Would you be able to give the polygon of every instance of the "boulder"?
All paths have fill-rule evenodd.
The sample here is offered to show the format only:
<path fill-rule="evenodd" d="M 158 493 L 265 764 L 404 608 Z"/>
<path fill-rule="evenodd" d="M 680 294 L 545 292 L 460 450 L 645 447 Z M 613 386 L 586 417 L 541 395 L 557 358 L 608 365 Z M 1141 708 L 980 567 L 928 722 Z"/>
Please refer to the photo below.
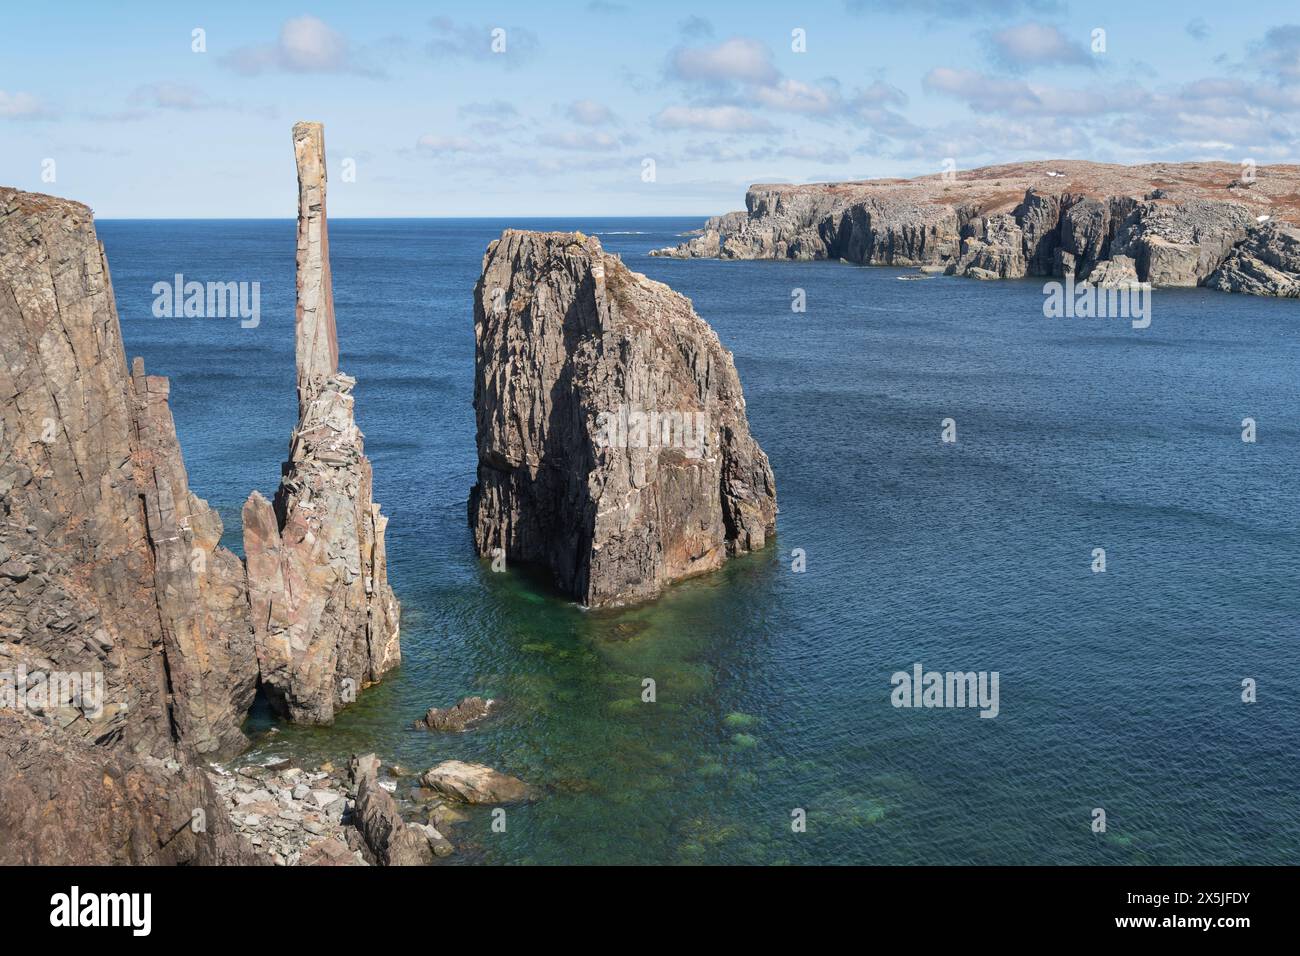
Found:
<path fill-rule="evenodd" d="M 422 785 L 452 799 L 469 804 L 504 804 L 522 802 L 530 800 L 530 790 L 524 782 L 516 778 L 499 772 L 485 765 L 449 760 L 441 763 L 425 772 L 420 779 Z"/>

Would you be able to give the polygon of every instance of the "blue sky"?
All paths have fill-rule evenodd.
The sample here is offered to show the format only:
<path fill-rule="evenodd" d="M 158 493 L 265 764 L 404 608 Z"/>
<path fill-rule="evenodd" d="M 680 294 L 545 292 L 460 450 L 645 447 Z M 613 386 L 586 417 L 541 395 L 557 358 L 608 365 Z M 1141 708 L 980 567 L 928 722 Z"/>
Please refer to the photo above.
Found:
<path fill-rule="evenodd" d="M 938 172 L 948 156 L 961 168 L 1025 159 L 1082 158 L 1115 162 L 1208 159 L 1296 162 L 1300 144 L 1300 7 L 1294 3 L 1058 2 L 1051 0 L 945 0 L 711 4 L 606 0 L 547 3 L 372 3 L 12 3 L 4 14 L 5 54 L 0 63 L 0 183 L 84 200 L 102 217 L 288 217 L 296 209 L 290 127 L 299 118 L 325 122 L 332 216 L 707 215 L 740 207 L 750 182 L 852 179 Z M 504 30 L 504 52 L 492 52 L 493 29 Z M 205 52 L 193 51 L 195 29 L 203 30 Z M 794 30 L 803 30 L 805 50 L 795 51 Z M 654 160 L 654 180 L 645 182 L 646 160 Z M 1097 29 L 1104 30 L 1104 50 L 1094 50 Z"/>

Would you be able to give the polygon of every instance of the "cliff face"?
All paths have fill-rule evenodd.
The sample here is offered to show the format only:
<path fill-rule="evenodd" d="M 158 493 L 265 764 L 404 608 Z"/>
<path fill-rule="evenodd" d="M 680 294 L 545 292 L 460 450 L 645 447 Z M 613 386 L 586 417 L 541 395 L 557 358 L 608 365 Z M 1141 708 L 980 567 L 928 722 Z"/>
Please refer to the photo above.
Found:
<path fill-rule="evenodd" d="M 469 519 L 479 553 L 549 566 L 560 588 L 588 606 L 651 598 L 673 580 L 719 568 L 729 555 L 762 548 L 776 525 L 775 483 L 766 457 L 749 432 L 741 386 L 731 357 L 685 297 L 626 268 L 618 258 L 604 253 L 598 241 L 578 234 L 507 231 L 487 249 L 475 296 L 478 480 L 469 497 Z"/>
<path fill-rule="evenodd" d="M 328 253 L 323 134 L 320 124 L 298 123 L 293 134 L 299 181 L 296 342 L 299 419 L 274 506 L 254 491 L 243 508 L 244 538 L 255 638 L 263 683 L 275 704 L 295 722 L 330 723 L 337 707 L 400 662 L 398 602 L 388 584 L 384 536 L 387 521 L 371 498 L 371 466 L 363 451 L 363 437 L 353 418 L 352 378 L 340 372 Z"/>
<path fill-rule="evenodd" d="M 1070 161 L 995 166 L 962 172 L 949 182 L 940 177 L 795 186 L 755 185 L 746 193 L 747 210 L 710 219 L 698 236 L 655 255 L 678 257 L 841 259 L 854 263 L 918 267 L 984 279 L 1074 275 L 1083 280 L 1102 263 L 1121 257 L 1132 258 L 1138 280 L 1158 286 L 1204 286 L 1253 294 L 1297 296 L 1300 274 L 1294 267 L 1294 222 L 1300 222 L 1300 167 L 1279 165 L 1259 168 L 1253 183 L 1242 182 L 1239 167 L 1221 163 L 1159 164 L 1129 167 Z"/>
<path fill-rule="evenodd" d="M 167 401 L 167 380 L 127 370 L 108 272 L 88 208 L 75 203 L 0 188 L 0 641 L 0 830 L 0 863 L 224 863 L 252 861 L 194 758 L 231 752 L 246 743 L 238 728 L 253 696 L 257 673 L 241 566 L 235 557 L 218 546 L 220 519 L 190 492 Z M 190 825 L 201 810 L 201 833 Z"/>

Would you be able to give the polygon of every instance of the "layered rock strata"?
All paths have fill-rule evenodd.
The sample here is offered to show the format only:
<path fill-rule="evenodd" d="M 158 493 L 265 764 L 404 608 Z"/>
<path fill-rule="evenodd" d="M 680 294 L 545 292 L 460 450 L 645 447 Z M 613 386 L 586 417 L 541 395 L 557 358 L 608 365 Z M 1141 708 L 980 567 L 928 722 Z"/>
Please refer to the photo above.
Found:
<path fill-rule="evenodd" d="M 167 400 L 167 380 L 127 368 L 107 265 L 87 207 L 63 200 L 0 188 L 0 695 L 0 863 L 236 863 L 254 860 L 197 763 L 245 745 L 239 726 L 252 699 L 257 673 L 242 569 L 234 556 L 219 546 L 221 520 L 190 491 Z"/>
<path fill-rule="evenodd" d="M 244 541 L 254 632 L 262 682 L 274 704 L 293 721 L 320 724 L 332 722 L 337 708 L 400 662 L 398 603 L 388 583 L 384 537 L 387 520 L 371 497 L 372 473 L 354 417 L 351 377 L 340 372 L 330 273 L 323 133 L 319 123 L 298 123 L 292 132 L 299 180 L 297 268 L 296 349 L 299 418 L 274 506 L 255 491 L 243 508 Z"/>
<path fill-rule="evenodd" d="M 1131 259 L 1138 281 L 1158 286 L 1206 286 L 1227 291 L 1293 297 L 1300 294 L 1300 269 L 1295 268 L 1295 223 L 1300 222 L 1300 166 L 1274 165 L 1249 172 L 1225 163 L 1155 164 L 1129 167 L 1074 161 L 1057 161 L 1004 165 L 914 179 L 804 185 L 754 185 L 746 195 L 747 210 L 709 219 L 699 234 L 676 247 L 655 251 L 662 257 L 840 259 L 854 263 L 917 267 L 983 279 L 1072 275 L 1081 280 L 1105 263 L 1123 256 Z"/>
<path fill-rule="evenodd" d="M 750 434 L 744 398 L 731 355 L 685 297 L 630 270 L 595 240 L 576 233 L 542 233 L 508 230 L 489 246 L 475 294 L 477 479 L 469 499 L 469 520 L 479 554 L 548 566 L 561 590 L 590 606 L 649 599 L 673 581 L 719 568 L 729 556 L 762 548 L 775 526 L 775 484 L 767 457 Z"/>

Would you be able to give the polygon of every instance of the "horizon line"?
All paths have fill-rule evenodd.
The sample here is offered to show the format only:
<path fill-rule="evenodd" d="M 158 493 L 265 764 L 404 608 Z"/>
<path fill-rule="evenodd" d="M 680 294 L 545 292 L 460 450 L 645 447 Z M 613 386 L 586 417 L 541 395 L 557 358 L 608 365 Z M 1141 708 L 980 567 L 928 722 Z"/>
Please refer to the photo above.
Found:
<path fill-rule="evenodd" d="M 569 220 L 574 219 L 669 219 L 692 218 L 698 215 L 707 218 L 717 213 L 699 213 L 701 214 L 649 215 L 628 214 L 618 215 L 556 215 L 518 214 L 487 216 L 329 216 L 329 222 L 350 221 L 415 221 L 438 220 L 444 221 L 461 220 L 487 221 L 512 218 Z M 95 215 L 95 222 L 121 221 L 130 222 L 185 222 L 200 221 L 233 222 L 297 222 L 297 217 L 286 216 L 278 217 L 262 216 L 230 217 L 184 216 L 163 217 L 101 216 Z"/>

